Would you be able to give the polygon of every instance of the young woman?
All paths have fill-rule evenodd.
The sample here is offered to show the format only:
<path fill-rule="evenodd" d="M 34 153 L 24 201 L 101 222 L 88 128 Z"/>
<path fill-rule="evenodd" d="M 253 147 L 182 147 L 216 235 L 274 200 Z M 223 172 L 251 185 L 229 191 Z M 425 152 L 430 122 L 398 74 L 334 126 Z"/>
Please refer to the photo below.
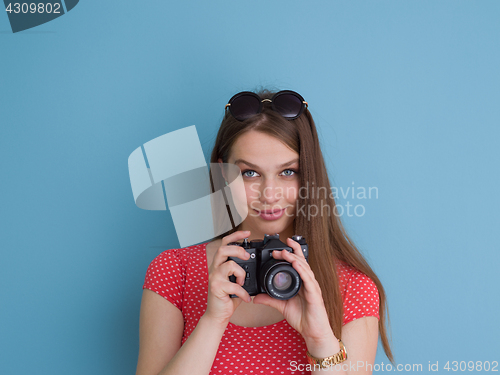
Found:
<path fill-rule="evenodd" d="M 336 209 L 314 122 L 303 98 L 295 92 L 286 90 L 277 93 L 263 92 L 257 94 L 242 91 L 229 100 L 211 157 L 211 163 L 230 163 L 240 168 L 245 187 L 248 210 L 248 215 L 238 228 L 210 242 L 185 248 L 165 251 L 152 262 L 147 271 L 140 314 L 140 345 L 137 375 L 158 374 L 305 374 L 328 371 L 344 374 L 364 374 L 372 372 L 379 334 L 387 356 L 392 362 L 392 355 L 387 337 L 385 321 L 386 305 L 384 290 L 379 280 L 345 232 Z M 266 293 L 251 297 L 242 286 L 246 275 L 244 269 L 227 257 L 249 260 L 249 255 L 242 247 L 228 244 L 245 238 L 262 240 L 265 234 L 275 234 L 294 251 L 273 251 L 273 258 L 288 261 L 302 278 L 302 286 L 298 294 L 288 300 L 273 299 Z M 303 256 L 300 245 L 292 239 L 293 234 L 305 237 L 309 250 L 308 262 Z M 236 276 L 236 284 L 228 280 L 231 275 Z"/>

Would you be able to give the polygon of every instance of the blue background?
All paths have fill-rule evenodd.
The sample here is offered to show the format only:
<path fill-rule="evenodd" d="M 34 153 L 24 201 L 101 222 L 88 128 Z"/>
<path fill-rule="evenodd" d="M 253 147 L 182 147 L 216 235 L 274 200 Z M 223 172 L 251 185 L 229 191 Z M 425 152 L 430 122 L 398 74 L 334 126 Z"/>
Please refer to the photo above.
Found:
<path fill-rule="evenodd" d="M 317 124 L 332 184 L 338 187 L 378 187 L 378 199 L 339 198 L 339 204 L 364 204 L 364 216 L 343 216 L 348 231 L 372 264 L 388 293 L 395 359 L 400 364 L 424 364 L 439 362 L 440 373 L 446 361 L 499 361 L 499 243 L 497 237 L 499 218 L 500 22 L 500 1 L 257 1 L 223 0 L 191 2 L 154 1 L 144 2 L 87 0 L 79 3 L 69 14 L 30 30 L 12 35 L 6 14 L 0 14 L 0 143 L 1 149 L 0 268 L 0 374 L 133 374 L 138 355 L 138 322 L 142 285 L 148 264 L 159 252 L 178 245 L 169 212 L 143 211 L 134 205 L 126 161 L 132 150 L 155 137 L 195 124 L 207 159 L 228 99 L 237 91 L 262 87 L 295 89 L 305 97 Z M 388 362 L 379 346 L 376 363 Z"/>

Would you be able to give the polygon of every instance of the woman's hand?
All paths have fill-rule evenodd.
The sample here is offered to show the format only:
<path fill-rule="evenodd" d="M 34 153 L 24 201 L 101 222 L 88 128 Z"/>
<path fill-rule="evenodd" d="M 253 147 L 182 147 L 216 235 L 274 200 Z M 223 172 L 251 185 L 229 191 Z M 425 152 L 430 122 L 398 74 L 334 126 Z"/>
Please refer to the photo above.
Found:
<path fill-rule="evenodd" d="M 249 294 L 242 286 L 244 284 L 246 273 L 241 267 L 232 260 L 227 261 L 228 257 L 237 257 L 243 260 L 248 260 L 250 256 L 242 247 L 234 245 L 227 245 L 228 243 L 233 242 L 249 237 L 251 231 L 237 231 L 223 238 L 221 245 L 215 253 L 212 263 L 209 268 L 209 274 L 207 304 L 207 308 L 204 316 L 212 319 L 217 323 L 227 325 L 232 314 L 242 301 L 249 302 L 251 301 Z M 231 275 L 236 276 L 236 284 L 228 280 Z M 231 298 L 230 293 L 240 297 L 238 298 Z"/>
<path fill-rule="evenodd" d="M 324 343 L 328 342 L 337 341 L 332 331 L 324 304 L 320 287 L 312 271 L 303 254 L 300 244 L 290 238 L 287 238 L 287 245 L 293 249 L 293 254 L 285 250 L 273 252 L 273 258 L 288 261 L 299 274 L 303 282 L 299 293 L 295 296 L 288 300 L 283 300 L 275 299 L 266 294 L 260 294 L 254 297 L 253 303 L 268 305 L 275 308 L 281 312 L 290 325 L 302 335 L 308 347 L 320 346 Z"/>

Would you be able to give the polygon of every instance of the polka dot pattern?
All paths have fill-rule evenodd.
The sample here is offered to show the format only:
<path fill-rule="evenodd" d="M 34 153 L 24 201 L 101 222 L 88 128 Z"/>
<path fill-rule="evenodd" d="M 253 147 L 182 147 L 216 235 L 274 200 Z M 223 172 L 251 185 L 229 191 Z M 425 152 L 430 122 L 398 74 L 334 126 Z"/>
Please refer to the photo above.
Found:
<path fill-rule="evenodd" d="M 229 323 L 222 337 L 210 374 L 310 374 L 310 371 L 293 371 L 290 362 L 294 361 L 298 364 L 306 364 L 306 347 L 301 335 L 290 326 L 287 321 L 284 320 L 271 325 L 262 327 L 244 327 Z M 206 243 L 181 249 L 173 249 L 163 252 L 152 261 L 147 271 L 143 287 L 151 290 L 164 297 L 182 312 L 185 325 L 182 341 L 182 345 L 193 331 L 206 309 L 208 284 L 208 271 L 206 257 Z M 344 306 L 344 324 L 364 316 L 378 316 L 378 291 L 372 280 L 360 272 L 340 261 L 337 266 Z"/>
<path fill-rule="evenodd" d="M 343 317 L 343 325 L 344 325 L 356 319 L 366 316 L 375 316 L 379 320 L 379 297 L 378 290 L 375 283 L 367 276 L 361 272 L 343 262 L 337 262 L 337 271 L 340 287 L 342 291 L 344 316 Z"/>

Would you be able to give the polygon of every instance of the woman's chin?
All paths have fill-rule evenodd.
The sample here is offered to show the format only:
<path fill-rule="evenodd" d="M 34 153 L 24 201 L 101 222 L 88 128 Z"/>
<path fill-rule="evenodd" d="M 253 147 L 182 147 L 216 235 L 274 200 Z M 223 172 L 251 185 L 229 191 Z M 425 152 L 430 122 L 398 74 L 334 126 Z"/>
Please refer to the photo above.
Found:
<path fill-rule="evenodd" d="M 258 220 L 261 221 L 252 226 L 254 229 L 252 232 L 252 238 L 255 234 L 259 238 L 264 236 L 264 234 L 276 234 L 276 233 L 280 234 L 285 232 L 289 227 L 293 225 L 293 223 L 288 223 L 284 220 L 268 221 L 262 220 Z"/>

